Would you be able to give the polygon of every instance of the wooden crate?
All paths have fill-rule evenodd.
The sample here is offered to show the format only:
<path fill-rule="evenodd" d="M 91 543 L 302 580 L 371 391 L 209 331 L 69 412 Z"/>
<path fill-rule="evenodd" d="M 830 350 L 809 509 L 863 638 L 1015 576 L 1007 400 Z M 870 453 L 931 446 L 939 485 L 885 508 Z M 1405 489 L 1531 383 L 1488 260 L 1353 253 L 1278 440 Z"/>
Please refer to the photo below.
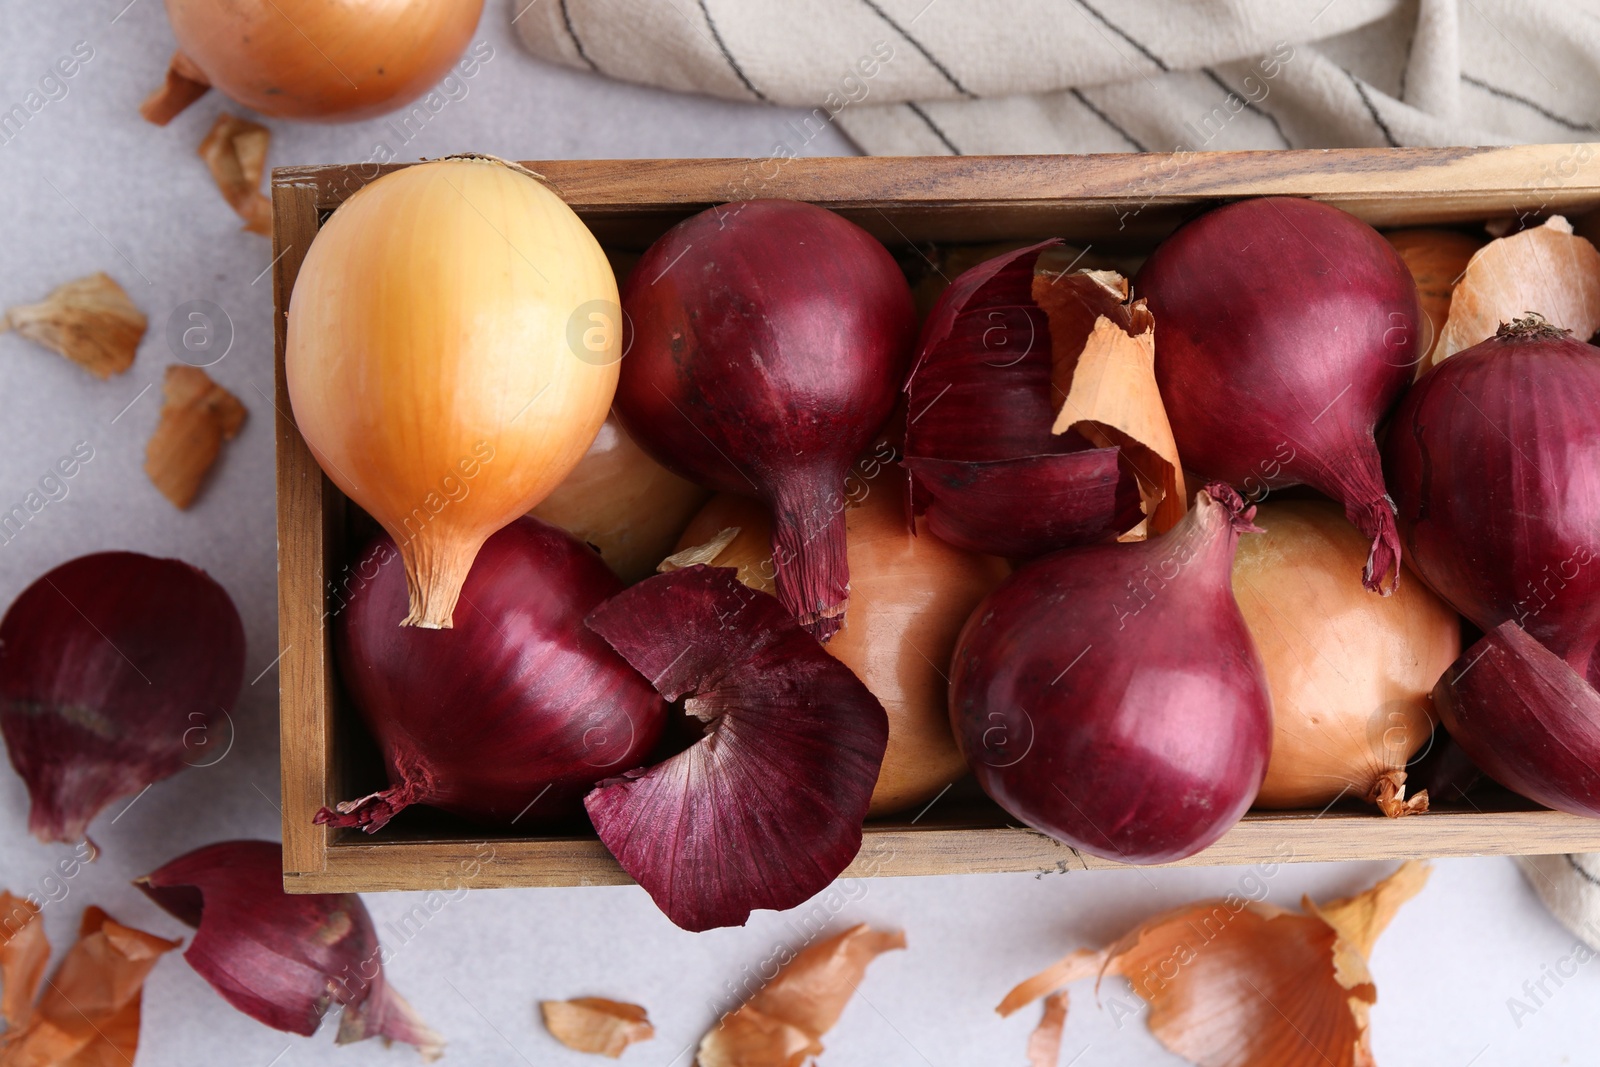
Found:
<path fill-rule="evenodd" d="M 671 224 L 712 204 L 758 196 L 804 199 L 831 208 L 865 227 L 901 255 L 920 244 L 1062 237 L 1106 252 L 1147 250 L 1188 214 L 1216 202 L 1264 194 L 1307 196 L 1337 205 L 1380 227 L 1467 223 L 1523 213 L 1564 213 L 1577 222 L 1600 223 L 1600 144 L 1477 149 L 1377 149 L 1161 155 L 532 162 L 610 249 L 641 250 Z M 351 550 L 349 524 L 360 515 L 322 474 L 294 424 L 284 377 L 285 314 L 300 264 L 322 220 L 349 194 L 394 166 L 367 165 L 282 168 L 273 174 L 281 721 L 285 885 L 290 892 L 618 884 L 630 879 L 594 836 L 525 836 L 426 815 L 373 836 L 312 825 L 318 807 L 383 785 L 377 753 L 340 693 L 324 617 L 325 591 Z M 1600 822 L 1539 809 L 1509 794 L 1497 793 L 1400 821 L 1337 807 L 1322 813 L 1252 813 L 1188 865 L 1600 850 Z M 984 797 L 957 790 L 917 817 L 867 825 L 863 850 L 844 877 L 1108 868 L 1117 866 L 1018 826 Z"/>

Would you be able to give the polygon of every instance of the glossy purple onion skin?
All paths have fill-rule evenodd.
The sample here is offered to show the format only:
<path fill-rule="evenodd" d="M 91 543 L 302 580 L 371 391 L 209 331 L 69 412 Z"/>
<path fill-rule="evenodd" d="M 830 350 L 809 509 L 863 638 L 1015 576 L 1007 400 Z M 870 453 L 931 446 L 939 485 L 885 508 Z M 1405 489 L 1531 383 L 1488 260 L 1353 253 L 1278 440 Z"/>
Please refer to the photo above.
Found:
<path fill-rule="evenodd" d="M 1143 516 L 1137 482 L 1120 462 L 1117 448 L 1094 448 L 1077 433 L 1055 435 L 1051 431 L 1060 402 L 1052 387 L 1053 354 L 1049 318 L 1031 297 L 1035 268 L 1040 253 L 1061 242 L 1052 240 L 998 256 L 964 272 L 941 294 L 922 329 L 913 366 L 906 383 L 907 408 L 906 457 L 913 513 L 927 515 L 930 532 L 964 550 L 1025 559 L 1064 547 L 1111 539 L 1138 523 Z"/>
<path fill-rule="evenodd" d="M 183 954 L 193 969 L 236 1009 L 270 1027 L 307 1036 L 314 1034 L 332 1003 L 342 1005 L 339 1044 L 374 1036 L 407 1042 L 431 1054 L 442 1044 L 385 980 L 377 932 L 361 898 L 354 894 L 290 894 L 284 893 L 282 849 L 274 842 L 243 840 L 216 843 L 185 854 L 133 883 L 165 911 L 198 931 Z"/>
<path fill-rule="evenodd" d="M 849 469 L 889 417 L 904 375 L 916 326 L 909 286 L 887 249 L 860 227 L 825 209 L 792 201 L 756 200 L 710 209 L 677 225 L 654 243 L 631 273 L 622 295 L 632 332 L 613 408 L 629 434 L 661 464 L 709 488 L 755 497 L 774 511 L 774 553 L 778 599 L 823 640 L 838 630 L 848 592 L 842 494 Z"/>
<path fill-rule="evenodd" d="M 1134 864 L 1168 863 L 1196 853 L 1219 838 L 1251 805 L 1265 774 L 1271 735 L 1270 700 L 1262 666 L 1231 590 L 1230 577 L 1238 531 L 1248 529 L 1252 509 L 1231 510 L 1201 492 L 1194 508 L 1171 532 L 1145 542 L 1066 549 L 1020 568 L 976 609 L 960 635 L 952 663 L 951 716 L 956 738 L 983 789 L 1012 815 L 1044 833 L 1097 856 Z"/>
<path fill-rule="evenodd" d="M 649 578 L 595 610 L 587 622 L 673 701 L 686 696 L 685 711 L 705 721 L 705 737 L 655 767 L 633 769 L 597 787 L 584 801 L 599 837 L 673 922 L 691 932 L 744 924 L 754 908 L 783 910 L 801 904 L 835 880 L 860 850 L 862 829 L 887 743 L 889 724 L 882 705 L 850 670 L 801 629 L 773 597 L 740 584 L 732 569 L 698 565 Z"/>
<path fill-rule="evenodd" d="M 531 828 L 576 817 L 582 796 L 596 781 L 637 765 L 657 742 L 665 723 L 666 706 L 652 687 L 582 622 L 588 613 L 623 587 L 594 551 L 552 525 L 523 517 L 487 540 L 464 585 L 455 627 L 446 631 L 395 626 L 408 599 L 399 553 L 386 535 L 375 539 L 353 567 L 362 581 L 336 622 L 337 659 L 346 689 L 384 752 L 392 788 L 337 813 L 324 809 L 317 821 L 375 831 L 409 803 L 425 803 L 475 821 Z"/>
<path fill-rule="evenodd" d="M 1350 520 L 1374 543 L 1364 578 L 1368 588 L 1388 592 L 1398 580 L 1399 546 L 1373 433 L 1412 378 L 1416 362 L 1423 356 L 1420 306 L 1412 275 L 1399 255 L 1371 226 L 1338 209 L 1309 200 L 1275 197 L 1241 201 L 1208 212 L 1183 226 L 1157 248 L 1136 276 L 1135 293 L 1146 298 L 1156 321 L 1156 375 L 1184 467 L 1231 484 L 1256 499 L 1267 489 L 1305 484 L 1342 503 Z"/>
<path fill-rule="evenodd" d="M 73 559 L 40 577 L 15 600 L 0 623 L 0 725 L 13 766 L 26 783 L 32 800 L 28 829 L 43 842 L 81 840 L 89 822 L 115 798 L 132 794 L 205 758 L 205 746 L 228 734 L 227 720 L 241 686 L 246 651 L 241 620 L 227 592 L 202 571 L 179 560 L 159 559 L 132 552 L 105 552 Z"/>
<path fill-rule="evenodd" d="M 1600 677 L 1592 657 L 1600 631 L 1600 349 L 1566 337 L 1523 339 L 1496 337 L 1450 357 L 1418 381 L 1398 407 L 1385 442 L 1386 475 L 1396 503 L 1405 556 L 1410 567 L 1451 605 L 1486 632 L 1510 619 L 1595 683 Z"/>
<path fill-rule="evenodd" d="M 1444 675 L 1433 690 L 1433 702 L 1452 737 L 1473 762 L 1501 784 L 1543 805 L 1574 814 L 1600 818 L 1600 695 L 1564 661 L 1513 622 L 1503 622 L 1468 650 Z"/>

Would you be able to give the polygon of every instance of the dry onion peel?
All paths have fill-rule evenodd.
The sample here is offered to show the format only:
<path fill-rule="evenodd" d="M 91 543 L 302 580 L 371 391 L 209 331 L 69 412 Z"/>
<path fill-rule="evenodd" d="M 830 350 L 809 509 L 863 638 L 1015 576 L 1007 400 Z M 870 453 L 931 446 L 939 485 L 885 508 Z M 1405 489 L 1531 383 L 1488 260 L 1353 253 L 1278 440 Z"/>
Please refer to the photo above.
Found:
<path fill-rule="evenodd" d="M 1034 276 L 1032 296 L 1048 317 L 1052 348 L 1052 384 L 1063 402 L 1050 431 L 1054 434 L 1077 432 L 1097 447 L 1119 447 L 1121 461 L 1131 468 L 1139 486 L 1146 521 L 1125 537 L 1164 532 L 1178 523 L 1186 509 L 1184 478 L 1176 446 L 1155 379 L 1154 320 L 1143 299 L 1129 301 L 1129 282 L 1116 272 L 1083 270 L 1073 274 L 1038 273 Z"/>
<path fill-rule="evenodd" d="M 236 437 L 247 415 L 247 408 L 232 394 L 214 382 L 202 369 L 185 364 L 173 364 L 167 368 L 163 384 L 163 405 L 158 426 L 147 444 L 145 470 L 154 486 L 177 507 L 185 510 L 192 504 L 209 471 L 218 458 L 223 442 Z"/>
<path fill-rule="evenodd" d="M 35 908 L 14 933 L 10 923 L 18 907 L 32 908 L 7 894 L 0 894 L 0 906 L 6 909 L 1 928 L 9 935 L 0 953 L 4 979 L 7 1029 L 0 1037 L 0 1062 L 10 1067 L 111 1067 L 134 1062 L 139 1037 L 143 983 L 159 958 L 181 944 L 115 922 L 98 907 L 85 908 L 77 940 L 69 950 L 35 1006 L 31 1003 L 50 952 Z M 13 944 L 24 945 L 15 964 L 5 958 Z"/>
<path fill-rule="evenodd" d="M 868 964 L 885 952 L 907 947 L 903 932 L 878 931 L 860 924 L 793 955 L 772 980 L 704 1036 L 698 1051 L 698 1067 L 797 1067 L 823 1052 L 820 1037 L 835 1025 L 864 976 Z"/>
<path fill-rule="evenodd" d="M 266 236 L 272 233 L 272 203 L 260 190 L 271 138 L 269 129 L 259 123 L 223 112 L 219 114 L 196 152 L 206 163 L 219 190 L 229 205 L 245 222 L 244 230 Z"/>
<path fill-rule="evenodd" d="M 1378 996 L 1366 963 L 1375 942 L 1401 905 L 1421 891 L 1430 870 L 1424 862 L 1407 861 L 1395 872 L 1359 895 L 1320 906 L 1304 897 L 1300 913 L 1236 896 L 1187 905 L 1152 918 L 1105 948 L 1079 950 L 1012 989 L 996 1009 L 1003 1017 L 1084 977 L 1122 976 L 1150 1007 L 1147 1027 L 1166 1048 L 1201 1067 L 1372 1067 L 1368 1012 Z"/>
<path fill-rule="evenodd" d="M 925 804 L 966 773 L 966 763 L 950 731 L 946 677 L 955 640 L 972 609 L 1010 572 L 1004 561 L 960 550 L 926 534 L 926 519 L 919 519 L 920 537 L 908 526 L 898 486 L 861 484 L 867 495 L 845 509 L 846 540 L 855 609 L 825 648 L 854 672 L 882 704 L 889 718 L 889 737 L 868 817 L 885 816 Z M 770 515 L 761 504 L 726 493 L 712 499 L 684 532 L 682 543 L 708 539 L 662 562 L 663 570 L 696 563 L 736 568 L 739 580 L 754 589 L 772 593 Z"/>
<path fill-rule="evenodd" d="M 1577 341 L 1586 341 L 1600 329 L 1600 251 L 1585 238 L 1575 235 L 1569 222 L 1560 215 L 1550 217 L 1542 225 L 1492 241 L 1474 254 L 1453 293 L 1448 318 L 1432 355 L 1433 365 L 1494 336 L 1500 326 L 1534 312 L 1558 328 L 1569 330 Z"/>
<path fill-rule="evenodd" d="M 451 158 L 394 170 L 351 196 L 318 232 L 299 275 L 289 310 L 286 371 L 294 416 L 316 459 L 342 491 L 382 524 L 399 547 L 408 579 L 409 613 L 401 624 L 448 628 L 463 581 L 484 539 L 541 502 L 579 462 L 607 415 L 619 374 L 620 330 L 587 332 L 594 315 L 617 317 L 618 295 L 610 266 L 594 237 L 564 202 L 524 169 L 482 158 Z M 585 327 L 581 345 L 571 340 L 575 326 Z"/>
<path fill-rule="evenodd" d="M 687 523 L 708 497 L 710 492 L 676 475 L 651 459 L 624 431 L 614 416 L 608 416 L 585 455 L 571 472 L 529 515 L 564 529 L 597 549 L 609 567 L 628 585 L 652 574 L 659 560 L 670 551 Z"/>
<path fill-rule="evenodd" d="M 1069 1006 L 1069 994 L 1065 989 L 1044 997 L 1044 1010 L 1041 1020 L 1030 1035 L 1027 1048 L 1029 1067 L 1055 1067 L 1059 1064 L 1060 1048 Z"/>
<path fill-rule="evenodd" d="M 821 890 L 842 872 L 860 849 L 862 826 L 887 742 L 888 720 L 877 699 L 815 640 L 774 597 L 747 589 L 727 569 L 696 566 L 647 579 L 603 603 L 585 621 L 671 702 L 686 696 L 685 711 L 705 723 L 705 737 L 666 761 L 601 783 L 584 801 L 598 836 L 673 922 L 692 931 L 743 924 L 755 908 L 792 908 Z"/>
<path fill-rule="evenodd" d="M 1232 574 L 1233 591 L 1265 668 L 1273 706 L 1273 743 L 1267 773 L 1254 805 L 1267 808 L 1322 808 L 1345 795 L 1375 803 L 1390 817 L 1427 810 L 1427 794 L 1405 797 L 1406 765 L 1431 736 L 1436 721 L 1429 694 L 1438 678 L 1461 652 L 1458 615 L 1421 582 L 1403 583 L 1388 599 L 1369 596 L 1356 577 L 1369 549 L 1366 541 L 1330 501 L 1296 500 L 1261 504 L 1255 520 L 1264 533 L 1240 541 Z"/>
<path fill-rule="evenodd" d="M 617 1059 L 632 1044 L 653 1038 L 656 1034 L 644 1007 L 592 996 L 561 1001 L 540 1001 L 541 1016 L 548 1031 L 567 1048 Z"/>
<path fill-rule="evenodd" d="M 1051 433 L 1059 407 L 1052 385 L 1052 323 L 1033 297 L 1037 261 L 1060 242 L 1047 241 L 991 259 L 957 277 L 940 297 L 923 326 L 915 359 L 904 388 L 909 409 L 904 464 L 910 474 L 910 498 L 914 514 L 927 516 L 929 530 L 939 538 L 967 550 L 1015 558 L 1029 558 L 1062 547 L 1115 538 L 1143 520 L 1138 481 L 1121 462 L 1119 449 L 1096 447 L 1079 433 Z"/>
<path fill-rule="evenodd" d="M 9 329 L 69 359 L 102 380 L 127 370 L 147 329 L 147 319 L 118 284 L 102 272 L 62 284 L 38 304 L 11 307 L 0 320 L 0 332 Z"/>
<path fill-rule="evenodd" d="M 1465 272 L 1472 257 L 1484 244 L 1483 240 L 1457 231 L 1425 228 L 1386 232 L 1385 238 L 1404 260 L 1416 283 L 1420 303 L 1428 330 L 1419 349 L 1421 356 L 1417 362 L 1415 377 L 1419 377 L 1433 366 L 1433 352 L 1447 322 L 1454 288 Z"/>
<path fill-rule="evenodd" d="M 32 1010 L 32 1004 L 50 957 L 50 950 L 37 904 L 0 890 L 0 1016 L 11 1030 L 25 1025 Z"/>
<path fill-rule="evenodd" d="M 166 126 L 171 120 L 210 90 L 210 84 L 204 73 L 180 51 L 173 54 L 162 84 L 141 103 L 139 110 L 145 120 L 155 125 Z"/>

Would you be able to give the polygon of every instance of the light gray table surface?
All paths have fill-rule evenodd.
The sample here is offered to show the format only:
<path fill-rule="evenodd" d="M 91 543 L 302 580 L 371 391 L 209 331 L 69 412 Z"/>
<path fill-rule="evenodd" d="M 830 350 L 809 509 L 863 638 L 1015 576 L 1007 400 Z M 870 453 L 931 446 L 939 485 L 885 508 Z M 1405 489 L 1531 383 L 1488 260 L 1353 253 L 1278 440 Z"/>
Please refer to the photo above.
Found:
<path fill-rule="evenodd" d="M 22 499 L 54 460 L 86 440 L 95 456 L 55 501 L 0 550 L 0 604 L 52 566 L 83 553 L 118 547 L 181 557 L 206 569 L 230 591 L 243 614 L 249 653 L 235 747 L 223 762 L 160 782 L 124 811 L 119 802 L 90 829 L 104 852 L 44 914 L 58 956 L 70 941 L 84 905 L 97 903 L 125 922 L 172 937 L 189 933 L 128 885 L 130 879 L 189 849 L 224 838 L 279 837 L 273 460 L 269 242 L 241 231 L 193 150 L 225 100 L 212 93 L 164 130 L 141 122 L 134 108 L 161 76 L 174 43 L 159 0 L 78 0 L 72 4 L 0 0 L 0 106 L 18 101 L 79 41 L 94 57 L 0 152 L 0 306 L 37 300 L 59 282 L 101 269 L 115 276 L 150 317 L 151 327 L 131 371 L 105 383 L 13 335 L 0 335 L 0 504 Z M 733 1001 L 728 990 L 796 932 L 786 915 L 760 912 L 745 928 L 694 935 L 673 928 L 637 887 L 475 891 L 446 906 L 394 954 L 389 978 L 448 1040 L 447 1063 L 572 1065 L 595 1061 L 557 1046 L 536 1020 L 536 1000 L 598 994 L 645 1004 L 658 1028 L 657 1040 L 630 1050 L 621 1062 L 651 1067 L 689 1064 L 691 1044 Z M 906 929 L 910 950 L 880 958 L 826 1044 L 824 1065 L 1020 1064 L 1036 1008 L 1002 1021 L 991 1010 L 1011 984 L 1073 948 L 1112 937 L 1140 918 L 1190 899 L 1233 891 L 1247 870 L 1225 869 L 879 879 L 849 884 L 838 927 L 857 920 Z M 1402 910 L 1371 960 L 1380 998 L 1371 1019 L 1380 1064 L 1452 1067 L 1595 1062 L 1600 967 L 1583 967 L 1535 1014 L 1514 1021 L 1506 1001 L 1571 950 L 1575 940 L 1546 914 L 1509 859 L 1439 861 L 1426 891 Z M 516 46 L 503 0 L 491 0 L 476 37 L 494 51 L 468 89 L 398 152 L 402 160 L 474 149 L 513 158 L 767 155 L 784 135 L 787 112 L 656 92 L 537 63 Z M 173 360 L 165 330 L 174 308 L 199 299 L 224 308 L 235 332 L 231 351 L 210 372 L 251 410 L 194 508 L 179 514 L 143 476 L 144 445 L 157 420 L 160 375 Z M 374 1043 L 335 1049 L 332 1022 L 311 1039 L 277 1033 L 233 1011 L 175 953 L 157 967 L 146 989 L 140 1065 L 409 1064 L 415 1053 Z M 1086 984 L 1075 996 L 1061 1060 L 1085 1065 L 1177 1063 L 1133 1020 L 1117 1024 Z M 271 121 L 273 165 L 363 161 L 395 133 L 381 120 L 333 127 Z M 0 886 L 25 893 L 68 851 L 39 845 L 26 834 L 24 786 L 8 767 L 0 769 Z M 1270 900 L 1284 905 L 1356 891 L 1390 870 L 1389 863 L 1283 865 L 1266 880 Z M 420 893 L 367 896 L 381 931 L 419 903 Z M 831 129 L 806 146 L 810 154 L 849 154 L 854 148 Z M 1102 993 L 1132 1000 L 1117 982 Z"/>

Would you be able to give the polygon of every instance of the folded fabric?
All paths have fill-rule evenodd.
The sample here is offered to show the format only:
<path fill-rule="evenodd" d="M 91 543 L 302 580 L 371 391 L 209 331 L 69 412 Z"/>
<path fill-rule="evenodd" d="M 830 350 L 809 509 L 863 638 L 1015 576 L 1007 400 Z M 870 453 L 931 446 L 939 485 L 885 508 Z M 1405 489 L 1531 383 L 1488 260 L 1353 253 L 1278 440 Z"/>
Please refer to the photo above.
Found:
<path fill-rule="evenodd" d="M 511 0 L 511 16 L 524 44 L 539 58 L 626 80 L 673 90 L 810 109 L 781 147 L 797 152 L 830 122 L 870 154 L 966 154 L 1481 144 L 1586 141 L 1600 128 L 1600 5 L 1593 0 L 1199 0 L 764 0 Z"/>

